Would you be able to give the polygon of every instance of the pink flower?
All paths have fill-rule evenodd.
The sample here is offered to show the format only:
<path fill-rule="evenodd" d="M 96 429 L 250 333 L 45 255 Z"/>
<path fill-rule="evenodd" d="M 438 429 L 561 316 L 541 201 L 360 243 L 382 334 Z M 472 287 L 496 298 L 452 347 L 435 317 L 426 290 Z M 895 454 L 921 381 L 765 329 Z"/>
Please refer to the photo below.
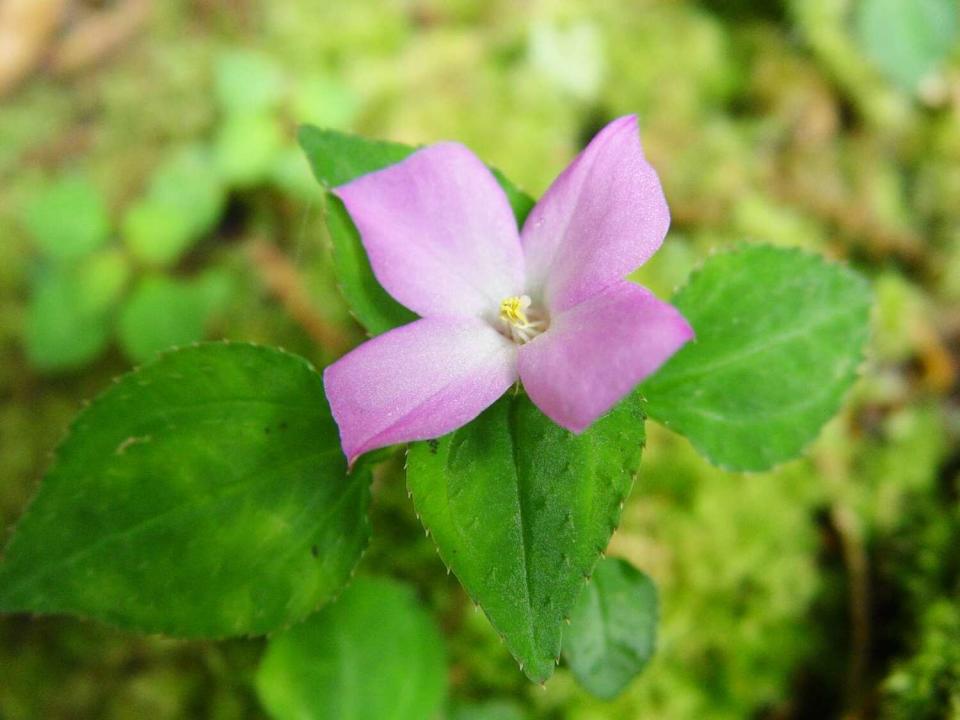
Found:
<path fill-rule="evenodd" d="M 654 371 L 694 335 L 679 311 L 623 278 L 655 253 L 666 234 L 670 216 L 657 175 L 642 153 L 635 116 L 627 116 L 609 123 L 552 184 L 519 231 L 507 198 L 488 168 L 468 149 L 457 143 L 440 143 L 415 152 L 400 163 L 356 179 L 336 189 L 358 229 L 378 281 L 397 300 L 422 318 L 369 340 L 324 370 L 324 384 L 345 452 L 351 464 L 361 453 L 392 444 L 441 436 L 471 421 L 520 379 L 531 400 L 554 422 L 580 433 Z"/>

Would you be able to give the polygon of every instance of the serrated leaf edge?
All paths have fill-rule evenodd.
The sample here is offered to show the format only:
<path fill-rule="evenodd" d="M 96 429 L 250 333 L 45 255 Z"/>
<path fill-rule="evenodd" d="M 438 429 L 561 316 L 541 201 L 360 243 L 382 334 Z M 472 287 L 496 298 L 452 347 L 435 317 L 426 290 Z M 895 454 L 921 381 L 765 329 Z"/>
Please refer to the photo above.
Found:
<path fill-rule="evenodd" d="M 298 361 L 311 372 L 320 374 L 311 361 L 280 346 L 270 346 L 248 341 L 223 340 L 195 342 L 185 346 L 173 346 L 158 353 L 148 361 L 112 378 L 109 385 L 92 399 L 82 401 L 81 408 L 68 425 L 61 438 L 50 454 L 50 462 L 19 517 L 6 531 L 7 538 L 0 553 L 0 565 L 4 562 L 7 549 L 20 526 L 33 510 L 40 488 L 46 477 L 57 468 L 60 448 L 68 442 L 81 420 L 102 402 L 110 387 L 115 386 L 162 361 L 166 356 L 191 348 L 226 345 L 243 346 L 269 352 L 277 352 Z M 338 598 L 353 579 L 359 566 L 369 547 L 372 531 L 369 513 L 364 513 L 361 523 L 365 532 L 363 546 L 343 585 L 327 599 L 320 602 L 301 616 L 265 633 L 181 634 L 140 626 L 126 625 L 82 612 L 70 611 L 43 613 L 29 611 L 16 613 L 35 619 L 47 616 L 68 616 L 84 622 L 93 622 L 127 632 L 135 632 L 142 637 L 219 641 L 230 639 L 251 639 L 272 636 L 298 624 Z M 366 483 L 367 509 L 372 504 L 371 482 Z"/>
<path fill-rule="evenodd" d="M 810 260 L 816 260 L 828 266 L 833 266 L 846 273 L 847 277 L 857 282 L 870 297 L 868 301 L 868 320 L 866 330 L 850 372 L 846 378 L 846 389 L 840 393 L 831 413 L 831 418 L 836 416 L 850 397 L 866 363 L 872 328 L 871 320 L 875 310 L 872 291 L 868 279 L 845 261 L 828 258 L 821 254 L 797 247 L 783 247 L 765 243 L 753 243 L 741 242 L 730 248 L 714 248 L 689 275 L 686 282 L 672 294 L 671 303 L 703 273 L 705 266 L 712 258 L 722 255 L 734 255 L 757 249 L 790 254 Z M 804 456 L 821 436 L 827 423 L 823 423 L 806 443 L 792 456 L 762 467 L 740 467 L 715 460 L 700 443 L 674 428 L 670 422 L 662 421 L 646 411 L 646 398 L 640 393 L 646 417 L 653 420 L 665 428 L 687 439 L 703 459 L 722 471 L 752 476 L 773 471 Z"/>

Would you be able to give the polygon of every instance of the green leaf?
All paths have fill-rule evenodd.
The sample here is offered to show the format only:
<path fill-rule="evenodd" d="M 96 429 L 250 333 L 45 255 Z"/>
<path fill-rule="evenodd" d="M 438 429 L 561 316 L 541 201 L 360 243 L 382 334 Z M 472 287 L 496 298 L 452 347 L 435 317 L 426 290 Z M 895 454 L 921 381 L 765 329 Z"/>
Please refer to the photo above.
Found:
<path fill-rule="evenodd" d="M 656 588 L 650 578 L 622 559 L 606 558 L 598 563 L 591 580 L 579 597 L 563 640 L 564 655 L 579 683 L 592 694 L 603 699 L 611 699 L 620 693 L 645 666 L 654 654 L 658 613 Z"/>
<path fill-rule="evenodd" d="M 420 606 L 410 589 L 392 579 L 357 577 L 335 602 L 307 620 L 272 639 L 257 675 L 257 688 L 264 707 L 275 720 L 421 720 L 436 717 L 445 696 L 446 672 L 442 638 L 432 619 Z"/>
<path fill-rule="evenodd" d="M 415 151 L 416 147 L 393 142 L 368 139 L 357 135 L 322 129 L 309 125 L 302 125 L 299 131 L 298 140 L 309 161 L 318 181 L 327 189 L 344 184 L 360 176 L 399 162 Z"/>
<path fill-rule="evenodd" d="M 77 275 L 80 288 L 80 310 L 91 313 L 107 312 L 120 298 L 128 283 L 131 273 L 130 263 L 127 255 L 119 249 L 111 249 L 98 252 L 84 259 L 77 267 Z"/>
<path fill-rule="evenodd" d="M 240 344 L 207 344 L 170 353 L 119 380 L 79 415 L 10 542 L 0 567 L 0 611 L 69 614 L 93 617 L 123 628 L 188 637 L 216 637 L 264 633 L 300 620 L 339 591 L 353 569 L 368 538 L 369 473 L 356 471 L 349 476 L 319 375 L 305 360 L 276 350 Z"/>
<path fill-rule="evenodd" d="M 31 365 L 42 371 L 63 371 L 81 368 L 101 354 L 109 341 L 111 325 L 107 311 L 110 299 L 116 287 L 106 287 L 119 279 L 110 275 L 110 267 L 99 267 L 103 259 L 93 256 L 78 266 L 44 268 L 34 277 L 26 319 L 24 340 L 27 357 Z"/>
<path fill-rule="evenodd" d="M 166 266 L 175 262 L 200 239 L 215 226 L 221 215 L 226 199 L 225 188 L 217 172 L 210 152 L 203 148 L 190 146 L 182 149 L 157 168 L 152 178 L 146 195 L 126 211 L 123 221 L 123 233 L 125 242 L 139 259 L 151 265 Z"/>
<path fill-rule="evenodd" d="M 162 203 L 145 198 L 134 203 L 126 209 L 120 226 L 124 242 L 132 254 L 141 261 L 150 265 L 165 266 L 172 264 L 188 249 L 195 237 L 191 233 L 188 220 L 173 208 Z"/>
<path fill-rule="evenodd" d="M 482 703 L 468 704 L 460 704 L 454 707 L 449 716 L 449 720 L 524 720 L 528 716 L 513 702 L 495 700 Z"/>
<path fill-rule="evenodd" d="M 226 189 L 216 170 L 211 151 L 207 147 L 195 146 L 186 146 L 175 153 L 157 168 L 150 182 L 148 193 L 150 199 L 175 210 L 186 218 L 190 232 L 194 235 L 202 235 L 210 230 L 219 219 L 226 201 Z"/>
<path fill-rule="evenodd" d="M 202 340 L 212 315 L 219 310 L 229 292 L 228 278 L 219 273 L 210 273 L 194 280 L 179 280 L 161 275 L 144 277 L 122 308 L 118 329 L 120 344 L 127 356 L 136 363 L 146 361 L 160 351 Z"/>
<path fill-rule="evenodd" d="M 538 683 L 548 679 L 560 654 L 562 626 L 618 522 L 621 508 L 639 464 L 644 438 L 644 418 L 638 401 L 632 396 L 579 436 L 564 430 L 545 417 L 525 395 L 503 397 L 473 422 L 438 441 L 416 443 L 409 449 L 407 479 L 417 513 L 435 540 L 441 556 L 503 637 L 527 676 Z"/>
<path fill-rule="evenodd" d="M 921 82 L 936 71 L 955 47 L 960 19 L 956 0 L 861 0 L 858 7 L 857 28 L 860 41 L 865 51 L 887 78 L 909 92 L 916 92 Z"/>
<path fill-rule="evenodd" d="M 417 315 L 393 299 L 379 283 L 374 274 L 358 232 L 339 198 L 329 193 L 326 198 L 327 224 L 332 243 L 332 256 L 334 271 L 341 291 L 355 317 L 371 335 L 377 335 L 417 319 Z"/>
<path fill-rule="evenodd" d="M 276 118 L 266 114 L 245 114 L 228 117 L 219 128 L 214 143 L 214 157 L 217 169 L 223 178 L 230 183 L 242 187 L 249 187 L 268 180 L 274 166 L 282 154 L 284 138 L 281 128 Z"/>
<path fill-rule="evenodd" d="M 871 296 L 865 280 L 853 271 L 800 251 L 766 246 L 748 246 L 712 256 L 672 301 L 693 326 L 697 336 L 641 386 L 649 416 L 688 437 L 695 447 L 714 464 L 731 470 L 764 470 L 799 455 L 836 411 L 855 379 L 867 337 Z"/>
<path fill-rule="evenodd" d="M 83 256 L 95 250 L 105 243 L 110 234 L 110 220 L 104 201 L 97 189 L 88 181 L 75 175 L 60 179 L 47 187 L 27 205 L 23 219 L 25 225 L 42 251 L 50 258 L 61 260 L 72 260 Z"/>
<path fill-rule="evenodd" d="M 393 299 L 379 284 L 374 275 L 357 231 L 341 201 L 328 192 L 326 205 L 328 230 L 331 238 L 333 266 L 343 295 L 357 319 L 373 336 L 416 319 L 416 315 Z M 360 176 L 399 162 L 418 148 L 391 142 L 372 140 L 358 136 L 306 125 L 300 128 L 299 140 L 317 179 L 326 190 L 336 187 Z M 498 171 L 494 169 L 494 174 L 506 193 L 519 223 L 523 222 L 533 205 L 533 200 L 517 188 Z"/>

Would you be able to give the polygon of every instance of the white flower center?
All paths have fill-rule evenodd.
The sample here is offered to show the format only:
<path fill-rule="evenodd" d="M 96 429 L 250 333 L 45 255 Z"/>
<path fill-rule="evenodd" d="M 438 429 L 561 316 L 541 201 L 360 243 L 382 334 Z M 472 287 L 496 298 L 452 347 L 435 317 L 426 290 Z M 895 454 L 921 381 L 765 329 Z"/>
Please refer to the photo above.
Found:
<path fill-rule="evenodd" d="M 526 295 L 508 297 L 501 302 L 498 317 L 500 325 L 499 330 L 517 344 L 525 344 L 546 330 L 549 324 L 548 317 L 543 310 L 533 305 L 530 297 Z"/>

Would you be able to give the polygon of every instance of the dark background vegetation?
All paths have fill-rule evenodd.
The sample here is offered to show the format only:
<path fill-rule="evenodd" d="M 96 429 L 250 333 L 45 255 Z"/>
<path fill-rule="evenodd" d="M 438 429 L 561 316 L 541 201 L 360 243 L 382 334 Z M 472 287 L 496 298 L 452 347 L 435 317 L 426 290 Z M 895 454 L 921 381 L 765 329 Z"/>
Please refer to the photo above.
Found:
<path fill-rule="evenodd" d="M 596 130 L 618 114 L 638 112 L 648 155 L 661 174 L 674 217 L 667 244 L 636 276 L 666 298 L 708 252 L 746 240 L 800 246 L 852 263 L 871 277 L 876 295 L 872 341 L 864 372 L 844 411 L 800 460 L 763 475 L 733 475 L 710 468 L 678 437 L 651 427 L 645 466 L 609 550 L 648 572 L 660 586 L 662 614 L 658 655 L 620 700 L 603 704 L 581 691 L 563 667 L 544 689 L 527 683 L 492 630 L 443 567 L 410 510 L 398 464 L 384 468 L 375 482 L 374 541 L 362 568 L 411 580 L 444 629 L 454 699 L 507 699 L 535 718 L 960 718 L 960 446 L 960 79 L 953 0 L 580 1 L 453 0 L 0 0 L 0 526 L 10 529 L 27 502 L 72 415 L 114 377 L 166 346 L 219 336 L 285 346 L 322 365 L 362 336 L 337 295 L 327 259 L 322 200 L 294 143 L 297 122 L 309 122 L 414 143 L 458 138 L 536 196 Z M 0 620 L 0 718 L 239 718 L 263 716 L 250 683 L 263 644 L 257 639 L 207 643 L 128 635 L 89 621 L 17 616 Z M 917 25 L 909 7 L 947 8 L 944 21 Z M 75 230 L 62 242 L 57 227 Z"/>

